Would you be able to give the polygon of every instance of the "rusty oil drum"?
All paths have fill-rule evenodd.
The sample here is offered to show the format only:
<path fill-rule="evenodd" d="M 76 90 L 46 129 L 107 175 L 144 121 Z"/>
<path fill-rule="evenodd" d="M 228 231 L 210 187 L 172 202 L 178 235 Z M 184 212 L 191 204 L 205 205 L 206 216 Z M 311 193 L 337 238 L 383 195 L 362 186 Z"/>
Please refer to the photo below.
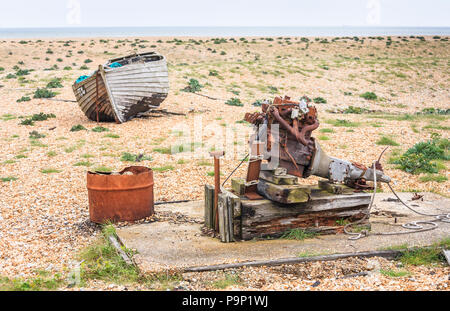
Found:
<path fill-rule="evenodd" d="M 89 202 L 89 208 L 90 218 L 92 222 L 99 223 L 125 221 L 135 221 L 145 218 L 154 214 L 154 196 L 153 189 L 154 185 L 153 172 L 150 168 L 138 166 L 134 166 L 126 168 L 117 174 L 94 172 L 87 172 L 87 183 Z"/>

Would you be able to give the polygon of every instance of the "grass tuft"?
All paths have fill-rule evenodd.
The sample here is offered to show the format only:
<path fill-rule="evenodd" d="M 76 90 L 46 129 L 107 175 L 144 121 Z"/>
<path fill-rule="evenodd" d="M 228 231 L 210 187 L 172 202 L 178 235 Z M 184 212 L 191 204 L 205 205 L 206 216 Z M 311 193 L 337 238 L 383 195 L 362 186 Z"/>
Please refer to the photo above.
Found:
<path fill-rule="evenodd" d="M 390 269 L 384 270 L 386 269 L 381 269 L 380 272 L 383 275 L 394 278 L 398 277 L 402 277 L 409 276 L 412 274 L 408 271 L 404 270 L 394 270 Z"/>
<path fill-rule="evenodd" d="M 296 229 L 290 229 L 285 232 L 280 238 L 282 239 L 297 240 L 303 240 L 313 238 L 317 236 L 317 233 L 312 232 L 308 232 L 304 230 L 299 228 L 294 228 Z"/>
<path fill-rule="evenodd" d="M 122 153 L 121 160 L 121 161 L 126 162 L 136 162 L 147 161 L 151 161 L 153 160 L 151 156 L 145 156 L 145 154 L 133 154 L 126 152 L 124 153 Z"/>
<path fill-rule="evenodd" d="M 47 168 L 45 169 L 41 169 L 40 172 L 46 174 L 59 173 L 63 171 L 57 169 L 51 168 Z"/>
<path fill-rule="evenodd" d="M 242 281 L 238 274 L 236 273 L 229 273 L 225 272 L 224 274 L 225 274 L 224 278 L 214 281 L 212 285 L 214 288 L 221 289 L 225 289 L 230 286 L 237 285 L 239 285 Z"/>
<path fill-rule="evenodd" d="M 399 146 L 399 144 L 392 139 L 386 136 L 382 136 L 376 143 L 378 145 L 396 146 Z"/>

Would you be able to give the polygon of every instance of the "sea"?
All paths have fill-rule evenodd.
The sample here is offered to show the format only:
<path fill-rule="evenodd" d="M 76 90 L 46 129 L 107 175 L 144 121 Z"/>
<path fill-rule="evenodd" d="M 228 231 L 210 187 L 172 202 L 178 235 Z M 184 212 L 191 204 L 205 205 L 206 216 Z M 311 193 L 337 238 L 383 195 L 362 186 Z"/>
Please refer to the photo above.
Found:
<path fill-rule="evenodd" d="M 32 39 L 55 38 L 82 38 L 91 37 L 95 38 L 120 37 L 232 37 L 236 36 L 243 37 L 257 37 L 261 36 L 266 37 L 285 36 L 302 37 L 327 37 L 350 36 L 431 36 L 450 36 L 450 27 L 364 27 L 342 26 L 340 27 L 78 27 L 56 28 L 0 28 L 0 39 Z"/>

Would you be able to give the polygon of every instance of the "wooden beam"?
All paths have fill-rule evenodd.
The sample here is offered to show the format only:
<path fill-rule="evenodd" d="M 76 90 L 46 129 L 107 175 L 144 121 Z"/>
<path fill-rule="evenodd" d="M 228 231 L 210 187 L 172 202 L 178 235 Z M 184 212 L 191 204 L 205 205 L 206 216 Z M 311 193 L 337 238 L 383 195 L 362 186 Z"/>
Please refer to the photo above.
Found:
<path fill-rule="evenodd" d="M 334 184 L 327 180 L 319 180 L 318 182 L 319 188 L 324 190 L 330 193 L 331 194 L 351 194 L 355 192 L 355 189 L 353 189 L 345 185 L 339 184 Z"/>
<path fill-rule="evenodd" d="M 244 195 L 245 191 L 245 179 L 243 178 L 233 178 L 232 177 L 231 182 L 232 191 L 236 194 L 240 196 Z"/>
<path fill-rule="evenodd" d="M 205 226 L 208 228 L 214 228 L 214 217 L 213 213 L 214 203 L 214 187 L 210 185 L 205 185 L 204 204 L 204 214 Z"/>
<path fill-rule="evenodd" d="M 259 178 L 264 180 L 278 185 L 291 185 L 298 184 L 298 177 L 296 176 L 291 175 L 287 174 L 283 175 L 276 175 L 271 171 L 262 171 L 261 170 Z"/>
<path fill-rule="evenodd" d="M 300 203 L 309 201 L 311 190 L 311 186 L 294 184 L 280 185 L 270 182 L 265 181 L 264 179 L 260 179 L 257 188 L 258 192 L 264 196 L 272 201 L 282 203 Z"/>
<path fill-rule="evenodd" d="M 255 266 L 268 266 L 289 265 L 307 262 L 324 261 L 330 261 L 354 257 L 368 258 L 373 257 L 381 257 L 385 258 L 392 259 L 396 258 L 402 254 L 403 250 L 386 250 L 382 251 L 371 251 L 326 255 L 306 257 L 298 257 L 288 258 L 269 260 L 251 261 L 229 264 L 224 264 L 205 266 L 184 268 L 184 272 L 199 272 L 220 270 L 237 268 Z"/>
<path fill-rule="evenodd" d="M 241 239 L 247 240 L 269 236 L 279 236 L 289 229 L 297 228 L 301 228 L 307 231 L 322 233 L 338 233 L 343 231 L 343 225 L 336 221 L 346 220 L 353 221 L 361 219 L 367 213 L 371 195 L 364 193 L 349 195 L 325 195 L 322 193 L 312 193 L 310 202 L 294 204 L 278 204 L 269 200 L 241 200 Z"/>

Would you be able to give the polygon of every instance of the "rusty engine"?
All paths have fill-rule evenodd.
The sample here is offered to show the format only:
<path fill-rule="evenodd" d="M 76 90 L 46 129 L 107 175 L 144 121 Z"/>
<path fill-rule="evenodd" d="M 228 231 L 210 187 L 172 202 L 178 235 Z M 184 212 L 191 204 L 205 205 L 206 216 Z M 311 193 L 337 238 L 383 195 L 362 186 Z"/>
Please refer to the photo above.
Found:
<path fill-rule="evenodd" d="M 274 156 L 272 150 L 274 144 L 278 144 L 278 167 L 286 170 L 288 174 L 303 178 L 313 175 L 329 179 L 332 182 L 340 182 L 357 189 L 371 189 L 365 181 L 373 181 L 376 173 L 376 180 L 382 182 L 389 182 L 390 178 L 384 174 L 380 163 L 376 162 L 373 168 L 368 168 L 361 164 L 330 157 L 324 153 L 312 134 L 319 126 L 317 110 L 311 103 L 310 98 L 302 97 L 299 102 L 293 101 L 288 97 L 277 97 L 272 101 L 265 101 L 262 105 L 262 112 L 250 113 L 245 114 L 245 120 L 259 127 L 265 125 L 267 136 L 259 138 L 259 134 L 254 136 L 255 141 L 262 141 L 265 146 L 263 155 L 265 160 L 270 160 Z M 256 178 L 260 171 L 248 173 Z M 278 124 L 278 131 L 271 130 L 274 124 Z"/>

